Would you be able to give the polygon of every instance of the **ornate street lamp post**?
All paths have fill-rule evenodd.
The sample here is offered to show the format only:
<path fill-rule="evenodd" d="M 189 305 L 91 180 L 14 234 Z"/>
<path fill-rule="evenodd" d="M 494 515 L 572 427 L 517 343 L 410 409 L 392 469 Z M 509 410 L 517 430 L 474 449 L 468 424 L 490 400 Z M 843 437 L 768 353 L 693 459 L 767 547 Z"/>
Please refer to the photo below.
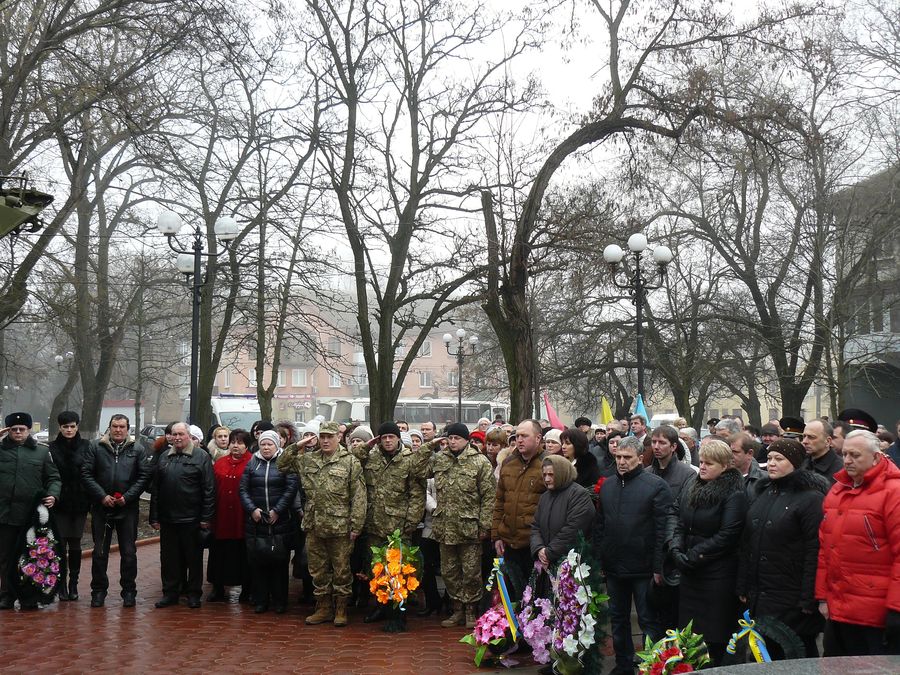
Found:
<path fill-rule="evenodd" d="M 458 381 L 457 385 L 458 391 L 457 422 L 463 422 L 462 413 L 463 368 L 466 353 L 466 331 L 462 328 L 458 328 L 455 334 L 458 342 L 455 352 L 450 347 L 453 337 L 450 333 L 445 333 L 442 337 L 449 355 L 456 358 L 458 367 Z M 475 354 L 478 337 L 474 335 L 470 335 L 468 340 L 469 348 L 468 355 L 474 355 Z"/>
<path fill-rule="evenodd" d="M 612 269 L 614 283 L 619 289 L 627 290 L 636 309 L 637 374 L 638 382 L 638 393 L 644 399 L 643 332 L 643 307 L 648 291 L 660 288 L 665 281 L 666 267 L 673 258 L 672 251 L 666 246 L 657 246 L 649 251 L 647 237 L 641 232 L 630 235 L 626 245 L 631 253 L 630 260 L 622 248 L 616 244 L 610 244 L 604 249 L 603 256 Z M 646 270 L 651 258 L 656 265 L 655 269 Z"/>
<path fill-rule="evenodd" d="M 223 244 L 223 249 L 215 253 L 205 252 L 203 246 L 205 235 L 198 224 L 194 226 L 192 246 L 188 249 L 182 248 L 176 237 L 182 228 L 182 221 L 178 214 L 168 211 L 162 211 L 158 216 L 157 227 L 167 238 L 169 246 L 178 256 L 176 262 L 177 269 L 186 276 L 192 276 L 192 311 L 191 334 L 190 389 L 189 423 L 195 423 L 197 418 L 198 360 L 199 340 L 199 314 L 202 295 L 201 261 L 203 257 L 214 258 L 228 250 L 230 243 L 240 234 L 236 220 L 230 217 L 222 217 L 217 220 L 214 227 L 215 236 Z"/>

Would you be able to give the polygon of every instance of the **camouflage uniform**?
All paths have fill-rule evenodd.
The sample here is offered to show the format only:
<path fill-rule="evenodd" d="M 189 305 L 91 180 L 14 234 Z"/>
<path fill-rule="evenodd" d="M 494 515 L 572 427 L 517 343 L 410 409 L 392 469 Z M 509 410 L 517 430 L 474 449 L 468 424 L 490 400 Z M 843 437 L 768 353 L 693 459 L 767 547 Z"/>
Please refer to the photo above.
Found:
<path fill-rule="evenodd" d="M 417 454 L 402 445 L 392 456 L 379 447 L 371 448 L 363 465 L 368 501 L 365 529 L 371 546 L 382 546 L 393 530 L 399 530 L 405 539 L 409 540 L 424 515 L 426 481 L 424 475 L 424 465 Z"/>
<path fill-rule="evenodd" d="M 333 596 L 350 597 L 352 590 L 352 577 L 350 569 L 350 555 L 354 545 L 349 536 L 351 532 L 361 533 L 365 521 L 366 493 L 360 463 L 342 445 L 329 456 L 320 451 L 283 453 L 279 463 L 279 470 L 298 474 L 307 499 L 302 526 L 307 535 L 307 551 L 309 568 L 317 597 Z"/>
<path fill-rule="evenodd" d="M 495 486 L 492 467 L 489 460 L 471 445 L 467 445 L 457 456 L 448 449 L 442 450 L 431 456 L 427 476 L 434 477 L 437 506 L 433 512 L 432 538 L 440 544 L 441 574 L 451 599 L 467 604 L 476 603 L 481 599 L 483 588 L 481 564 L 482 546 L 480 535 L 490 532 L 495 498 Z"/>

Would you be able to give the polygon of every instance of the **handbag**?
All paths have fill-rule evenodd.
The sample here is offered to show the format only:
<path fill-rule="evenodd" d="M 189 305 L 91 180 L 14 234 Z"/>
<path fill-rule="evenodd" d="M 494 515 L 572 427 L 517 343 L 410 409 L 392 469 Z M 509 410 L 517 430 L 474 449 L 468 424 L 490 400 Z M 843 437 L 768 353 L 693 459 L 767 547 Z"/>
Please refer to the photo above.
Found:
<path fill-rule="evenodd" d="M 257 523 L 255 532 L 247 541 L 248 556 L 252 560 L 270 562 L 282 561 L 287 559 L 289 554 L 289 548 L 286 535 L 275 533 L 272 526 L 268 524 L 264 530 Z"/>

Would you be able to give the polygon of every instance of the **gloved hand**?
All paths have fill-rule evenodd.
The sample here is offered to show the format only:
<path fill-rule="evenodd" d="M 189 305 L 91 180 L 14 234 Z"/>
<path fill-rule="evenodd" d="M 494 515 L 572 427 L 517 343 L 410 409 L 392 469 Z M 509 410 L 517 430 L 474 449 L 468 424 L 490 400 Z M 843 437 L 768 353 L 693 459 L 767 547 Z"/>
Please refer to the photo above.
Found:
<path fill-rule="evenodd" d="M 689 570 L 693 567 L 690 562 L 687 555 L 679 549 L 670 551 L 671 558 L 678 569 L 683 572 Z"/>
<path fill-rule="evenodd" d="M 885 639 L 888 645 L 896 645 L 900 644 L 900 612 L 893 610 L 888 610 L 885 622 Z"/>

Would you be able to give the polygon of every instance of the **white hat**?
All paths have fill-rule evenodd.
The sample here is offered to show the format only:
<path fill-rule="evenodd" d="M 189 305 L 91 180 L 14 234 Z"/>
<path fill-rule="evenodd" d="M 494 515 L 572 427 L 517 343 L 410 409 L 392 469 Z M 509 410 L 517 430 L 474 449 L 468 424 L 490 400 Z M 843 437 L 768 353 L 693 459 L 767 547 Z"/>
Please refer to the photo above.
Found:
<path fill-rule="evenodd" d="M 197 439 L 201 444 L 203 440 L 203 433 L 199 426 L 193 425 L 189 425 L 189 435 L 193 438 Z"/>

